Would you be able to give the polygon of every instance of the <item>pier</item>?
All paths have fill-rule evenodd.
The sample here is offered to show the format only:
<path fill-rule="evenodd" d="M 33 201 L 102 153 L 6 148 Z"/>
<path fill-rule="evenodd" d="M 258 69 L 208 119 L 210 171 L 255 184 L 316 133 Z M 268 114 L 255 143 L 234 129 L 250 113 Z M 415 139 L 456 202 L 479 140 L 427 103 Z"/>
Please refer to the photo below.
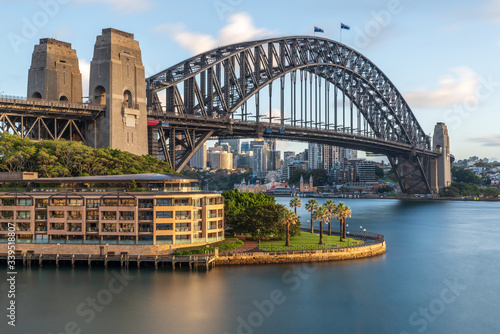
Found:
<path fill-rule="evenodd" d="M 203 255 L 143 255 L 130 255 L 125 252 L 118 254 L 111 252 L 105 255 L 85 254 L 48 254 L 36 253 L 32 251 L 23 252 L 17 251 L 14 256 L 17 264 L 21 264 L 26 267 L 30 267 L 37 264 L 40 268 L 45 264 L 55 264 L 57 268 L 60 265 L 70 265 L 74 268 L 75 266 L 87 265 L 90 269 L 93 265 L 108 268 L 108 266 L 119 266 L 123 268 L 128 268 L 131 264 L 141 269 L 141 265 L 152 266 L 156 269 L 163 267 L 168 267 L 174 270 L 177 268 L 186 267 L 190 270 L 196 270 L 200 268 L 208 270 L 215 267 L 216 259 L 215 255 L 211 254 Z M 5 263 L 8 257 L 8 253 L 0 253 L 0 263 Z"/>

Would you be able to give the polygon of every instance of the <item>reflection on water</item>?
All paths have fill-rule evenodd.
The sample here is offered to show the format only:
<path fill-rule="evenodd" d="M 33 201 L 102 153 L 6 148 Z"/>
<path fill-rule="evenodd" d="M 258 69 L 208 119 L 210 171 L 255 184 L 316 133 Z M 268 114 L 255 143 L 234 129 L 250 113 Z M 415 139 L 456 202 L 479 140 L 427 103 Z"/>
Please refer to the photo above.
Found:
<path fill-rule="evenodd" d="M 353 230 L 362 225 L 368 231 L 385 234 L 389 249 L 385 255 L 371 259 L 303 265 L 286 265 L 218 267 L 210 271 L 190 272 L 186 269 L 173 271 L 166 268 L 155 271 L 149 268 L 127 270 L 125 284 L 118 279 L 121 269 L 49 267 L 19 270 L 17 286 L 18 325 L 14 330 L 7 328 L 7 333 L 69 333 L 79 329 L 83 333 L 360 333 L 496 333 L 500 331 L 498 312 L 500 273 L 498 262 L 500 227 L 500 204 L 491 202 L 455 202 L 346 199 L 345 203 L 353 209 L 352 217 L 347 222 Z M 303 199 L 303 206 L 298 212 L 305 225 L 310 214 L 304 208 L 307 199 Z M 290 198 L 277 198 L 278 203 L 288 204 Z M 2 295 L 0 306 L 5 310 L 5 299 Z M 91 320 L 91 310 L 96 315 Z M 8 327 L 4 321 L 1 329 Z"/>

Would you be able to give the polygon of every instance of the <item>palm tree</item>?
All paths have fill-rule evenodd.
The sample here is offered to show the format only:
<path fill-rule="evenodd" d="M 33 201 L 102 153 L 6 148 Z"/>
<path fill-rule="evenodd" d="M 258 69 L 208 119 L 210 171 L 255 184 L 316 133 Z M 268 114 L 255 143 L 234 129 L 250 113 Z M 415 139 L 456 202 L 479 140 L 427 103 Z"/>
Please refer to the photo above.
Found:
<path fill-rule="evenodd" d="M 351 217 L 351 209 L 347 206 L 345 206 L 343 202 L 339 202 L 337 206 L 336 213 L 338 217 L 339 222 L 340 220 L 341 234 L 340 241 L 343 241 L 342 238 L 347 238 L 345 225 L 345 221 L 347 217 Z"/>
<path fill-rule="evenodd" d="M 334 201 L 330 199 L 328 201 L 327 199 L 324 205 L 325 207 L 328 211 L 329 215 L 328 214 L 329 230 L 329 234 L 331 237 L 331 227 L 332 215 L 334 214 L 336 207 L 336 205 Z"/>
<path fill-rule="evenodd" d="M 313 215 L 315 220 L 319 220 L 320 224 L 320 237 L 319 244 L 323 244 L 323 223 L 329 213 L 325 206 L 320 206 L 314 211 L 314 215 Z"/>
<path fill-rule="evenodd" d="M 281 211 L 279 218 L 280 225 L 281 224 L 282 224 L 286 226 L 286 242 L 285 246 L 290 246 L 290 242 L 289 231 L 290 224 L 294 224 L 296 223 L 298 218 L 297 217 L 293 212 L 285 208 Z"/>
<path fill-rule="evenodd" d="M 297 208 L 301 208 L 302 202 L 298 197 L 295 197 L 290 200 L 290 207 L 294 209 L 295 215 L 297 215 Z"/>
<path fill-rule="evenodd" d="M 313 226 L 313 212 L 317 209 L 319 205 L 316 199 L 308 199 L 310 200 L 306 203 L 305 207 L 308 212 L 310 212 L 311 216 L 311 233 L 314 233 Z"/>

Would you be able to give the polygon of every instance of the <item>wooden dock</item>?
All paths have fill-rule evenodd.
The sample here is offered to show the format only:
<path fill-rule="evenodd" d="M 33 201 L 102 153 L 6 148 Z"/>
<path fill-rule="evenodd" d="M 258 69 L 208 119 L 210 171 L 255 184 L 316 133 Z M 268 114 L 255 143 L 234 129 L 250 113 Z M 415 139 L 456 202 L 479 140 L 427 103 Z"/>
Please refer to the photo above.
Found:
<path fill-rule="evenodd" d="M 119 266 L 123 268 L 128 268 L 131 264 L 139 268 L 143 265 L 148 266 L 153 264 L 156 270 L 160 267 L 169 267 L 173 270 L 183 267 L 187 267 L 191 270 L 200 268 L 208 270 L 214 267 L 216 262 L 216 258 L 214 254 L 202 255 L 186 255 L 182 256 L 168 255 L 130 255 L 126 253 L 117 254 L 110 252 L 104 255 L 84 254 L 38 254 L 32 251 L 28 251 L 23 253 L 19 252 L 15 254 L 16 265 L 22 265 L 28 268 L 35 264 L 42 268 L 44 263 L 49 264 L 55 264 L 57 268 L 61 265 L 71 265 L 72 267 L 85 265 L 91 268 L 93 265 L 106 267 L 111 266 Z M 0 263 L 6 262 L 8 257 L 7 253 L 0 253 Z"/>

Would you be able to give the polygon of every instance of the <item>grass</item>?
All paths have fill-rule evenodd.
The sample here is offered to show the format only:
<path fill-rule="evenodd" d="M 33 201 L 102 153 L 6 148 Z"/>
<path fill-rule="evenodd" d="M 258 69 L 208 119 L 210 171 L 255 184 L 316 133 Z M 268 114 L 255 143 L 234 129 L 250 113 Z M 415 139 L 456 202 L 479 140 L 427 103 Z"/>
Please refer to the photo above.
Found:
<path fill-rule="evenodd" d="M 220 252 L 234 249 L 243 245 L 243 241 L 233 237 L 208 245 L 211 246 L 208 248 L 204 246 L 202 247 L 197 247 L 183 248 L 176 251 L 171 254 L 174 255 L 185 255 L 204 254 L 208 250 L 209 253 L 213 253 L 215 248 L 218 247 Z"/>
<path fill-rule="evenodd" d="M 269 251 L 273 250 L 285 250 L 308 249 L 316 249 L 320 246 L 319 244 L 319 237 L 316 233 L 302 232 L 299 236 L 291 237 L 290 240 L 291 247 L 285 247 L 285 240 L 273 241 L 261 241 L 260 249 Z M 321 245 L 321 248 L 326 248 L 345 247 L 363 243 L 362 241 L 357 239 L 350 238 L 346 239 L 342 242 L 340 242 L 340 237 L 335 235 L 329 236 L 326 231 L 323 236 L 324 245 Z"/>

